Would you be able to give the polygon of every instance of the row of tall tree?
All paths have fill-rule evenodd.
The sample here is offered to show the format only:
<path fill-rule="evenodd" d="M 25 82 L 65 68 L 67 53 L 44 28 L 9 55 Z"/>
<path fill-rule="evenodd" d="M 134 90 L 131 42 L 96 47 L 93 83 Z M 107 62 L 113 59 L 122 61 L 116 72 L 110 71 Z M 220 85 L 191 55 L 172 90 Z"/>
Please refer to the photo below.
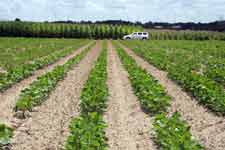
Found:
<path fill-rule="evenodd" d="M 221 32 L 205 31 L 200 31 L 182 30 L 178 31 L 170 30 L 148 30 L 150 33 L 150 38 L 154 40 L 225 40 L 225 33 Z"/>
<path fill-rule="evenodd" d="M 117 25 L 95 24 L 76 24 L 54 23 L 40 23 L 28 22 L 15 21 L 11 22 L 0 22 L 0 36 L 19 37 L 45 37 L 52 38 L 50 37 L 63 38 L 94 38 L 98 39 L 105 38 L 111 38 L 115 39 L 124 37 L 123 36 L 123 35 L 131 33 L 135 31 L 142 31 L 143 29 L 144 28 L 137 26 L 121 25 Z"/>

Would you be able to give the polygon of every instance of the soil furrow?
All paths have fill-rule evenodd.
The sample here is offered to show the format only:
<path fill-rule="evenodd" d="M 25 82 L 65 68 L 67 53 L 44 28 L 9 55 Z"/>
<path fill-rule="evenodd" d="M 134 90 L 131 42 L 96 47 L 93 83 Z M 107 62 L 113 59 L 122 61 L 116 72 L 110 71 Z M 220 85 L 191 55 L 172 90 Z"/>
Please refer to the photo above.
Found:
<path fill-rule="evenodd" d="M 37 112 L 32 112 L 32 117 L 30 118 L 20 127 L 17 130 L 12 141 L 12 149 L 15 150 L 57 150 L 62 148 L 64 144 L 65 140 L 69 134 L 69 129 L 68 131 L 69 124 L 72 118 L 79 115 L 79 99 L 82 88 L 85 82 L 88 78 L 88 74 L 94 65 L 94 62 L 97 58 L 99 54 L 100 50 L 100 46 L 99 41 L 96 46 L 89 52 L 86 57 L 68 73 L 66 78 L 62 81 L 59 84 L 55 90 L 50 96 L 48 100 L 46 101 L 40 106 L 36 108 Z"/>
<path fill-rule="evenodd" d="M 139 103 L 137 97 L 133 94 L 131 85 L 128 78 L 128 74 L 123 68 L 118 56 L 112 46 L 111 42 L 109 42 L 108 49 L 109 49 L 108 58 L 108 68 L 107 66 L 108 74 L 108 79 L 107 83 L 109 88 L 109 93 L 110 93 L 107 111 L 106 112 L 104 118 L 108 126 L 106 130 L 106 134 L 108 138 L 109 150 L 150 150 L 156 149 L 151 139 L 150 128 L 151 122 L 151 118 L 146 114 L 142 111 Z"/>
<path fill-rule="evenodd" d="M 209 111 L 201 105 L 199 105 L 195 99 L 191 96 L 184 92 L 181 87 L 167 77 L 167 73 L 158 69 L 152 65 L 145 61 L 140 57 L 138 56 L 130 49 L 121 44 L 121 45 L 129 55 L 133 57 L 139 65 L 143 67 L 147 71 L 158 80 L 161 85 L 165 88 L 167 92 L 172 98 L 173 99 L 169 112 L 170 113 L 177 111 L 181 113 L 183 119 L 187 121 L 187 122 L 191 127 L 191 132 L 200 142 L 203 145 L 209 150 L 224 150 L 225 144 L 225 118 L 223 117 L 217 116 L 211 112 Z"/>
<path fill-rule="evenodd" d="M 10 88 L 2 93 L 0 93 L 0 110 L 5 110 L 0 112 L 0 123 L 4 123 L 9 125 L 10 126 L 18 126 L 19 123 L 20 125 L 20 120 L 16 119 L 13 117 L 14 113 L 13 108 L 15 107 L 16 101 L 18 98 L 21 91 L 29 86 L 32 82 L 36 80 L 38 76 L 40 76 L 54 69 L 54 67 L 59 66 L 57 65 L 62 65 L 70 59 L 77 55 L 78 54 L 86 48 L 87 48 L 89 44 L 88 44 L 84 46 L 76 50 L 76 51 L 69 55 L 63 58 L 51 65 L 45 67 L 45 68 L 38 70 L 31 76 L 14 85 Z"/>

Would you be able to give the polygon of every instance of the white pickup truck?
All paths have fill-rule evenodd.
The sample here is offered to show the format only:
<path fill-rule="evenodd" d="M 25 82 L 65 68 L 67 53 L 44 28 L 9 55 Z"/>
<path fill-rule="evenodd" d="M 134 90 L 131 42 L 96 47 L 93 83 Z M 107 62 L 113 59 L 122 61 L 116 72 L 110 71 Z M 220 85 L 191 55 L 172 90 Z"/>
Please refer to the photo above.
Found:
<path fill-rule="evenodd" d="M 134 32 L 134 33 L 127 35 L 126 34 L 123 38 L 124 40 L 127 39 L 125 40 L 130 39 L 136 39 L 145 40 L 149 39 L 149 33 L 147 32 Z"/>

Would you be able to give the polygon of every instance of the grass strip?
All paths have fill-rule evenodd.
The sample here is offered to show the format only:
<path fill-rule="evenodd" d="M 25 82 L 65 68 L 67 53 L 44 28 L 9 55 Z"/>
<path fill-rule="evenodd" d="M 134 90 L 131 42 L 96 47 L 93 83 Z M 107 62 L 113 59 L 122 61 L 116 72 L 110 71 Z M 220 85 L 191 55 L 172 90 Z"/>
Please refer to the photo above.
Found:
<path fill-rule="evenodd" d="M 50 93 L 56 86 L 59 81 L 63 79 L 66 74 L 75 64 L 79 63 L 95 43 L 93 43 L 87 48 L 78 55 L 73 58 L 72 58 L 69 60 L 63 65 L 56 66 L 53 70 L 37 78 L 37 80 L 30 84 L 30 86 L 22 91 L 16 104 L 15 110 L 18 111 L 32 111 L 32 108 L 35 106 L 39 105 L 48 97 Z"/>
<path fill-rule="evenodd" d="M 106 41 L 103 44 L 103 50 L 100 55 L 96 62 L 95 66 L 92 70 L 86 83 L 82 91 L 81 98 L 80 96 L 81 102 L 80 106 L 81 108 L 81 114 L 79 118 L 73 119 L 70 125 L 70 135 L 67 140 L 65 147 L 66 150 L 103 150 L 107 149 L 107 145 L 106 141 L 107 141 L 105 134 L 106 123 L 103 120 L 103 113 L 106 107 L 106 102 L 108 94 L 108 91 L 106 83 L 107 77 L 107 58 Z"/>

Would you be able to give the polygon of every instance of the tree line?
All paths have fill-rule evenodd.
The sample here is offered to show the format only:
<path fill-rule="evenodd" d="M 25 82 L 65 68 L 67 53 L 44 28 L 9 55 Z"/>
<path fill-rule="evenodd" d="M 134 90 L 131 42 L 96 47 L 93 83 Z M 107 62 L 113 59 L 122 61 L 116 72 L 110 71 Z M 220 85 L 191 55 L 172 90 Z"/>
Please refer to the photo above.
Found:
<path fill-rule="evenodd" d="M 8 21 L 6 22 L 0 22 L 0 36 L 15 37 L 36 37 L 57 38 L 94 38 L 96 39 L 111 38 L 115 39 L 122 38 L 124 35 L 129 34 L 135 31 L 142 31 L 143 29 L 142 27 L 133 25 L 120 25 L 98 24 L 85 24 L 63 23 L 47 23 L 49 22 L 41 23 L 30 22 L 14 21 Z"/>

